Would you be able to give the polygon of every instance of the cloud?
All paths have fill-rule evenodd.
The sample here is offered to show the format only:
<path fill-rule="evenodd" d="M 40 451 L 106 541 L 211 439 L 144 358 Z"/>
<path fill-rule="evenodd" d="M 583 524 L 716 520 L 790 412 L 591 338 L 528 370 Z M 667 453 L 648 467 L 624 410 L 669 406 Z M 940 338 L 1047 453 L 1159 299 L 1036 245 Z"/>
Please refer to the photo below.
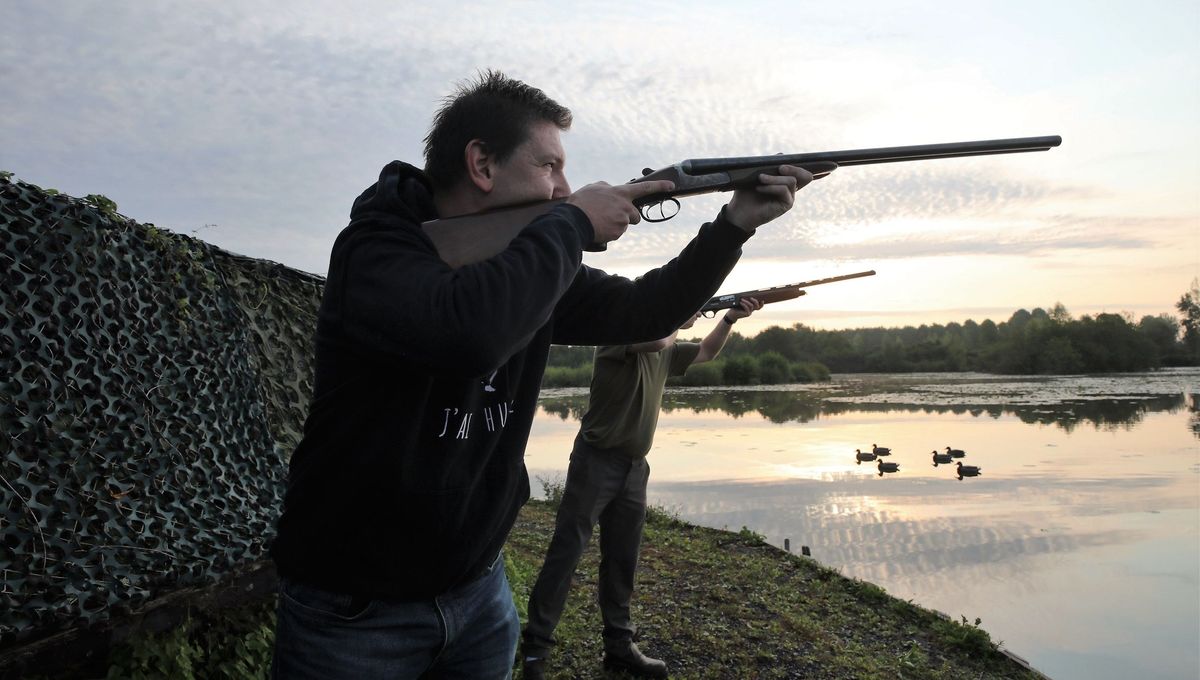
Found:
<path fill-rule="evenodd" d="M 1113 250 L 1144 250 L 1166 245 L 1162 239 L 1152 237 L 1149 229 L 1119 228 L 1115 225 L 1177 225 L 1181 220 L 1134 218 L 1096 218 L 1094 224 L 1082 216 L 1062 216 L 1042 222 L 1031 219 L 1013 223 L 1002 223 L 985 227 L 969 221 L 948 234 L 944 228 L 883 236 L 853 236 L 854 225 L 845 225 L 841 228 L 852 235 L 849 242 L 826 243 L 801 229 L 784 229 L 782 235 L 772 226 L 764 227 L 751 246 L 755 253 L 776 259 L 807 260 L 890 260 L 935 257 L 984 256 L 1036 256 L 1076 251 Z M 664 254 L 678 252 L 692 236 L 687 227 L 665 230 L 655 224 L 636 227 L 611 248 L 612 253 L 621 255 L 623 265 L 652 267 L 661 262 Z M 821 230 L 827 234 L 837 231 L 831 228 Z"/>
<path fill-rule="evenodd" d="M 987 253 L 1025 255 L 1060 249 L 1144 248 L 1163 239 L 1157 227 L 1088 215 L 1135 214 L 1136 209 L 1111 207 L 1121 196 L 1169 219 L 1181 209 L 1145 192 L 1165 183 L 1146 175 L 1132 188 L 1116 163 L 1093 163 L 1095 158 L 1131 158 L 1140 150 L 1090 116 L 1077 120 L 1106 71 L 1011 74 L 1024 55 L 988 56 L 1000 36 L 950 37 L 1000 7 L 922 21 L 899 21 L 869 6 L 851 10 L 774 4 L 762 15 L 713 2 L 681 14 L 675 3 L 502 4 L 477 0 L 446 7 L 413 3 L 246 0 L 232 5 L 170 1 L 141 4 L 89 2 L 43 3 L 14 0 L 0 5 L 0 91 L 11 104 L 0 119 L 0 166 L 28 180 L 75 194 L 105 193 L 136 219 L 185 232 L 215 222 L 204 234 L 220 246 L 320 273 L 352 200 L 393 157 L 417 162 L 429 116 L 453 83 L 492 66 L 542 87 L 576 111 L 576 125 L 566 140 L 572 182 L 627 181 L 646 166 L 660 167 L 686 158 L 926 143 L 1015 134 L 1088 131 L 1087 142 L 1040 154 L 846 168 L 802 193 L 797 209 L 757 237 L 754 246 L 782 257 L 906 257 Z M 699 223 L 715 214 L 725 196 L 686 200 L 685 213 L 669 224 L 636 226 L 606 257 L 614 264 L 658 263 L 686 243 Z M 1111 100 L 1138 83 L 1145 70 L 1123 56 Z M 1084 39 L 1058 29 L 1026 38 L 1066 53 L 1063 41 Z M 952 61 L 933 48 L 945 39 L 960 52 Z M 1155 47 L 1156 63 L 1188 63 Z M 1185 187 L 1194 164 L 1170 176 Z M 1121 110 L 1109 107 L 1102 120 L 1116 121 Z M 1023 83 L 1053 80 L 1053 91 Z M 1194 97 L 1181 99 L 1183 111 L 1195 111 Z M 1160 109 L 1147 100 L 1139 115 Z M 1076 57 L 1080 70 L 1096 62 Z M 1171 120 L 1188 118 L 1175 106 Z"/>

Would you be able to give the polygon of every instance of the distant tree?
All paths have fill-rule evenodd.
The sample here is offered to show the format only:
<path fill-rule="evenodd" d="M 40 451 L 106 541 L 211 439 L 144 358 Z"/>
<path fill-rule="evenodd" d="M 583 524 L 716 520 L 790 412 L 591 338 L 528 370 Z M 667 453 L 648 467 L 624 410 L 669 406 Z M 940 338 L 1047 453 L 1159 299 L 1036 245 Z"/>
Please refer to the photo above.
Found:
<path fill-rule="evenodd" d="M 548 360 L 548 366 L 555 367 L 565 367 L 590 366 L 594 357 L 595 347 L 587 346 L 552 345 L 550 349 Z"/>
<path fill-rule="evenodd" d="M 735 331 L 729 336 L 723 349 L 722 354 L 729 355 L 744 353 L 752 351 L 753 345 L 753 339 L 746 337 Z M 699 342 L 698 338 L 694 341 Z"/>
<path fill-rule="evenodd" d="M 997 341 L 999 334 L 997 325 L 989 319 L 986 319 L 979 324 L 979 338 L 981 346 L 991 345 Z"/>
<path fill-rule="evenodd" d="M 912 366 L 905 360 L 905 345 L 901 336 L 898 334 L 885 339 L 883 346 L 879 351 L 871 353 L 867 358 L 867 369 L 874 372 L 912 372 Z"/>
<path fill-rule="evenodd" d="M 1164 313 L 1157 316 L 1143 316 L 1137 327 L 1139 332 L 1153 344 L 1160 364 L 1175 365 L 1186 363 L 1182 347 L 1178 339 L 1180 334 L 1180 322 L 1169 314 Z"/>
<path fill-rule="evenodd" d="M 939 370 L 951 371 L 961 371 L 969 369 L 970 357 L 966 341 L 962 333 L 956 334 L 946 333 L 940 343 L 943 348 L 945 360 L 945 366 Z"/>
<path fill-rule="evenodd" d="M 1048 308 L 1019 309 L 1000 325 L 989 319 L 893 328 L 879 327 L 823 331 L 797 323 L 786 329 L 774 325 L 751 339 L 733 335 L 718 362 L 720 377 L 717 381 L 706 371 L 705 384 L 764 384 L 818 377 L 797 373 L 797 366 L 808 363 L 839 373 L 869 372 L 955 371 L 972 370 L 1017 374 L 1056 374 L 1146 370 L 1157 366 L 1200 364 L 1200 292 L 1195 283 L 1178 306 L 1190 318 L 1190 354 L 1175 340 L 1178 326 L 1171 315 L 1148 316 L 1136 323 L 1129 313 L 1074 317 L 1060 301 Z M 673 384 L 701 384 L 690 378 Z"/>
<path fill-rule="evenodd" d="M 667 384 L 673 385 L 696 386 L 717 386 L 722 385 L 722 372 L 723 360 L 718 360 L 694 365 L 688 368 L 683 376 L 670 379 Z"/>
<path fill-rule="evenodd" d="M 1059 336 L 1049 340 L 1041 350 L 1037 359 L 1038 373 L 1049 374 L 1075 374 L 1084 372 L 1084 361 L 1082 356 L 1074 347 L 1068 338 Z"/>
<path fill-rule="evenodd" d="M 916 344 L 904 346 L 904 360 L 910 370 L 921 371 L 944 371 L 953 370 L 953 360 L 950 355 L 949 346 L 943 342 L 930 340 L 925 340 Z"/>
<path fill-rule="evenodd" d="M 962 326 L 962 336 L 965 343 L 969 349 L 973 349 L 977 347 L 980 341 L 981 331 L 979 324 L 971 319 L 967 319 Z"/>
<path fill-rule="evenodd" d="M 758 355 L 758 373 L 760 383 L 768 385 L 789 383 L 793 381 L 791 366 L 788 360 L 778 352 L 771 351 Z"/>
<path fill-rule="evenodd" d="M 774 353 L 788 360 L 794 361 L 799 359 L 796 347 L 796 340 L 799 333 L 794 329 L 787 329 L 777 326 L 771 326 L 762 331 L 751 340 L 754 352 L 760 356 L 766 353 Z"/>
<path fill-rule="evenodd" d="M 1183 340 L 1184 350 L 1192 365 L 1200 364 L 1200 280 L 1194 278 L 1188 291 L 1184 294 L 1175 306 L 1183 316 Z"/>
<path fill-rule="evenodd" d="M 828 381 L 830 378 L 830 369 L 820 362 L 802 362 L 791 365 L 793 379 L 797 382 L 803 383 Z"/>
<path fill-rule="evenodd" d="M 818 331 L 802 324 L 797 323 L 792 326 L 793 342 L 794 351 L 800 360 L 816 357 L 830 350 L 829 344 L 832 339 L 836 337 L 836 333 Z"/>
<path fill-rule="evenodd" d="M 592 371 L 590 365 L 580 366 L 548 366 L 543 376 L 542 387 L 584 387 L 589 385 Z"/>
<path fill-rule="evenodd" d="M 926 326 L 922 325 L 919 329 L 912 326 L 906 326 L 893 333 L 894 339 L 897 335 L 901 346 L 906 345 L 916 344 L 922 341 L 923 337 L 927 334 L 928 330 Z"/>
<path fill-rule="evenodd" d="M 1001 324 L 999 330 L 1001 336 L 1009 337 L 1013 337 L 1023 332 L 1025 326 L 1033 316 L 1026 309 L 1019 309 L 1011 315 L 1008 321 Z"/>
<path fill-rule="evenodd" d="M 1118 314 L 1102 313 L 1093 318 L 1086 315 L 1070 327 L 1071 342 L 1083 357 L 1085 369 L 1090 372 L 1140 371 L 1156 367 L 1156 354 L 1154 344 L 1132 326 L 1124 316 Z"/>
<path fill-rule="evenodd" d="M 824 331 L 819 333 L 820 347 L 812 354 L 817 357 L 832 370 L 838 372 L 860 372 L 865 370 L 862 353 L 854 345 L 854 331 L 843 330 L 841 331 Z"/>
<path fill-rule="evenodd" d="M 725 385 L 752 385 L 759 384 L 758 366 L 755 358 L 746 354 L 728 358 L 724 363 L 722 370 L 722 380 Z"/>

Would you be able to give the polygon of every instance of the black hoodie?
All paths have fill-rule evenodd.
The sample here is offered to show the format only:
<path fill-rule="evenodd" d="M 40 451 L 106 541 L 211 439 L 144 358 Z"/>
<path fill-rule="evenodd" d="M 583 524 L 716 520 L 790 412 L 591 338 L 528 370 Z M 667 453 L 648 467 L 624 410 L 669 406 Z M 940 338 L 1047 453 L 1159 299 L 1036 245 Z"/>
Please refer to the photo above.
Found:
<path fill-rule="evenodd" d="M 662 338 L 676 329 L 712 295 L 736 262 L 747 234 L 721 218 L 705 226 L 677 258 L 633 281 L 581 265 L 582 247 L 593 240 L 592 224 L 580 209 L 563 203 L 527 226 L 504 252 L 487 260 L 453 270 L 441 260 L 418 224 L 436 216 L 427 178 L 415 167 L 396 161 L 385 166 L 378 181 L 355 200 L 349 225 L 335 240 L 317 326 L 315 388 L 301 443 L 292 456 L 283 512 L 272 551 L 280 574 L 332 591 L 413 600 L 433 597 L 475 578 L 493 562 L 530 491 L 523 456 L 550 344 L 622 344 Z"/>

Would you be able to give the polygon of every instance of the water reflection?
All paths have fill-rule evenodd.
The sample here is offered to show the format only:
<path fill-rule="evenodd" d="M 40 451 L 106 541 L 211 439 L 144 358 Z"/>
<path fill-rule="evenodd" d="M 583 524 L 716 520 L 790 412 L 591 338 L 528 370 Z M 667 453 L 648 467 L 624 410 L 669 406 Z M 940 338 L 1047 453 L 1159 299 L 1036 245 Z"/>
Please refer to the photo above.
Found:
<path fill-rule="evenodd" d="M 1194 677 L 1200 660 L 1200 503 L 1200 370 L 1145 375 L 1022 379 L 1003 376 L 841 376 L 830 385 L 669 391 L 651 458 L 650 500 L 695 523 L 733 529 L 749 527 L 780 547 L 787 538 L 795 552 L 807 545 L 814 558 L 849 575 L 878 583 L 894 595 L 958 616 L 983 617 L 985 629 L 1055 679 Z M 551 390 L 543 402 L 525 460 L 535 475 L 561 475 L 586 401 L 586 390 Z M 957 463 L 983 468 L 980 477 L 959 476 Z M 872 457 L 872 441 L 892 449 L 891 457 Z M 880 473 L 880 461 L 899 463 L 897 472 Z M 966 456 L 944 458 L 957 447 Z"/>
<path fill-rule="evenodd" d="M 1200 395 L 1192 394 L 1188 396 L 1188 407 L 1190 414 L 1190 428 L 1194 436 L 1200 439 Z"/>
<path fill-rule="evenodd" d="M 1076 552 L 1080 548 L 1131 543 L 1145 534 L 1145 530 L 1105 527 L 1094 519 L 1110 514 L 1094 505 L 1102 497 L 1107 508 L 1155 514 L 1186 508 L 1188 499 L 1171 490 L 1172 482 L 1165 478 L 1144 478 L 1130 483 L 1120 479 L 1096 480 L 1082 491 L 1073 480 L 1047 476 L 1023 478 L 1019 483 L 978 479 L 969 487 L 936 485 L 922 479 L 891 479 L 883 497 L 878 487 L 857 475 L 832 475 L 822 480 L 792 480 L 769 482 L 654 483 L 651 494 L 662 507 L 705 525 L 730 528 L 751 527 L 779 546 L 784 540 L 810 546 L 815 557 L 859 577 L 882 582 L 892 576 L 933 586 L 952 571 L 960 578 L 990 578 L 1035 555 Z"/>
<path fill-rule="evenodd" d="M 1200 624 L 1195 487 L 1168 475 L 1084 480 L 1064 475 L 1030 475 L 1016 479 L 971 479 L 969 484 L 940 484 L 926 479 L 893 477 L 881 482 L 846 472 L 822 478 L 763 482 L 660 483 L 650 486 L 653 501 L 698 524 L 733 529 L 749 526 L 780 547 L 787 538 L 795 552 L 808 546 L 813 557 L 847 575 L 883 585 L 892 595 L 952 614 L 983 617 L 985 629 L 1054 678 L 1183 678 L 1196 667 Z"/>
<path fill-rule="evenodd" d="M 996 419 L 1009 414 L 1028 424 L 1056 425 L 1069 433 L 1083 423 L 1104 430 L 1129 429 L 1142 422 L 1146 414 L 1157 412 L 1177 412 L 1186 405 L 1191 415 L 1191 429 L 1200 438 L 1200 409 L 1197 405 L 1197 395 L 1167 395 L 1108 400 L 1067 400 L 1056 404 L 1006 405 L 867 403 L 832 401 L 814 393 L 792 393 L 780 391 L 680 391 L 666 394 L 662 412 L 688 411 L 693 413 L 718 412 L 737 418 L 750 414 L 756 414 L 775 424 L 812 422 L 827 416 L 861 412 L 868 413 L 906 412 L 910 413 L 967 415 Z M 540 403 L 545 412 L 565 420 L 579 420 L 586 409 L 587 397 L 585 393 L 544 397 Z"/>

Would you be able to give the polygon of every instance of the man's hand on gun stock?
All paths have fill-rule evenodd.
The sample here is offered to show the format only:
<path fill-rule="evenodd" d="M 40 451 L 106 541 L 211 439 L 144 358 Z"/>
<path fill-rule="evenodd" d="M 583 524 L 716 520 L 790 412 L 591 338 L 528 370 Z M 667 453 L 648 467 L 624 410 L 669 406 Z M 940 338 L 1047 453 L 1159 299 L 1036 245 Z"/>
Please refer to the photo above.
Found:
<path fill-rule="evenodd" d="M 630 224 L 638 224 L 641 220 L 641 216 L 633 201 L 645 196 L 669 191 L 674 188 L 674 183 L 667 181 L 650 181 L 640 183 L 612 186 L 605 182 L 599 182 L 587 185 L 575 192 L 567 199 L 567 203 L 572 204 L 581 209 L 587 215 L 593 226 L 595 243 L 602 244 L 618 239 L 625 231 Z"/>
<path fill-rule="evenodd" d="M 748 232 L 781 216 L 793 207 L 796 192 L 813 181 L 813 174 L 806 169 L 794 166 L 784 165 L 779 167 L 779 175 L 759 174 L 759 185 L 752 188 L 735 190 L 726 210 L 726 218 L 735 225 Z"/>

